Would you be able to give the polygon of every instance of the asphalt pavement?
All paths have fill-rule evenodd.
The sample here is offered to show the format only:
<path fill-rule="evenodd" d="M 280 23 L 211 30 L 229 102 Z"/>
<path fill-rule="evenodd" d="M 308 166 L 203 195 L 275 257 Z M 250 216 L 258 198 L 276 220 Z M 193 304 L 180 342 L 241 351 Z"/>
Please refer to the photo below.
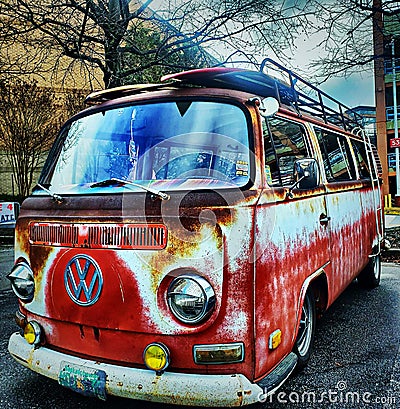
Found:
<path fill-rule="evenodd" d="M 10 284 L 8 278 L 7 280 L 6 275 L 10 272 L 14 262 L 14 255 L 13 244 L 6 244 L 0 245 L 0 291 L 10 288 Z"/>

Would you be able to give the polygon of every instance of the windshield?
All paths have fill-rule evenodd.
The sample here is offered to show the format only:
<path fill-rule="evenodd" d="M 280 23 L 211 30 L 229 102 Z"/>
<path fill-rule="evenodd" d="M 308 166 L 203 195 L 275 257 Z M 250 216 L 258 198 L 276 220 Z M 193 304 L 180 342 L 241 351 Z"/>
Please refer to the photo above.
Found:
<path fill-rule="evenodd" d="M 115 178 L 148 185 L 157 184 L 163 189 L 178 187 L 183 183 L 203 188 L 206 182 L 223 185 L 244 185 L 249 179 L 249 147 L 248 128 L 245 114 L 238 106 L 226 103 L 206 101 L 180 101 L 120 107 L 92 114 L 72 122 L 63 136 L 64 140 L 54 165 L 54 152 L 52 156 L 52 163 L 42 175 L 41 179 L 54 192 L 60 193 L 82 190 L 95 183 Z M 104 189 L 115 189 L 115 186 L 104 184 Z"/>

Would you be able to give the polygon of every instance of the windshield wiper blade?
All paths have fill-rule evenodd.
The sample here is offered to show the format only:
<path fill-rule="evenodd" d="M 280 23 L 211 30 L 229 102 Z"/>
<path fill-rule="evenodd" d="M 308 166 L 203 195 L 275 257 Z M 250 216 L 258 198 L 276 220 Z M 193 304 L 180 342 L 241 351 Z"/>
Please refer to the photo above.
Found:
<path fill-rule="evenodd" d="M 156 196 L 157 196 L 163 200 L 169 200 L 171 196 L 164 192 L 145 186 L 126 180 L 115 178 L 110 178 L 112 179 L 108 179 L 98 182 L 96 182 L 90 185 L 91 188 L 100 187 L 104 187 L 111 186 L 119 184 L 125 185 L 129 185 L 140 188 Z"/>
<path fill-rule="evenodd" d="M 52 192 L 48 189 L 42 185 L 38 183 L 37 182 L 37 186 L 43 190 L 51 196 L 56 203 L 61 204 L 64 200 L 64 198 L 59 195 Z"/>
<path fill-rule="evenodd" d="M 116 186 L 121 184 L 122 183 L 118 181 L 114 179 L 106 179 L 101 181 L 92 183 L 90 186 L 90 188 L 103 187 Z M 125 183 L 125 182 L 123 183 L 124 185 Z"/>

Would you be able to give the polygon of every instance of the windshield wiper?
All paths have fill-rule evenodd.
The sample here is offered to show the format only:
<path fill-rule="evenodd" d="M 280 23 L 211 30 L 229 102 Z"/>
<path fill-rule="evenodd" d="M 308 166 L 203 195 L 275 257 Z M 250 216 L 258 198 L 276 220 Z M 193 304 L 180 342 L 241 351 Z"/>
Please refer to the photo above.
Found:
<path fill-rule="evenodd" d="M 42 185 L 38 183 L 37 182 L 37 186 L 43 190 L 51 196 L 56 203 L 61 204 L 64 200 L 64 198 L 59 195 L 52 192 L 48 189 L 46 188 Z"/>
<path fill-rule="evenodd" d="M 108 179 L 98 182 L 96 182 L 90 185 L 91 188 L 100 187 L 104 187 L 116 185 L 118 184 L 129 185 L 140 188 L 162 199 L 163 200 L 169 200 L 171 196 L 164 192 L 148 187 L 139 184 L 126 180 L 115 178 L 110 178 L 112 179 Z"/>

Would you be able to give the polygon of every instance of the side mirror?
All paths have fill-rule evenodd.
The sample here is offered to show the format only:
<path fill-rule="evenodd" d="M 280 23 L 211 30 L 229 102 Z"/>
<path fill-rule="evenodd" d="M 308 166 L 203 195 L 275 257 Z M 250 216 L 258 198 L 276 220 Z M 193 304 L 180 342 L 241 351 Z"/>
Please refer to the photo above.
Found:
<path fill-rule="evenodd" d="M 266 117 L 270 117 L 274 115 L 278 112 L 279 108 L 279 103 L 277 99 L 273 97 L 265 97 L 260 103 L 259 109 L 261 116 Z"/>
<path fill-rule="evenodd" d="M 305 190 L 312 189 L 316 188 L 319 184 L 320 177 L 319 172 L 319 168 L 317 162 L 314 158 L 305 158 L 294 161 L 294 179 L 295 181 L 293 185 L 289 187 L 289 189 L 286 194 L 287 198 L 292 198 L 293 196 L 292 192 L 294 188 Z"/>
<path fill-rule="evenodd" d="M 317 162 L 314 158 L 306 158 L 304 159 L 296 160 L 294 163 L 294 175 L 295 185 L 300 189 L 313 189 L 319 185 L 319 170 Z"/>

